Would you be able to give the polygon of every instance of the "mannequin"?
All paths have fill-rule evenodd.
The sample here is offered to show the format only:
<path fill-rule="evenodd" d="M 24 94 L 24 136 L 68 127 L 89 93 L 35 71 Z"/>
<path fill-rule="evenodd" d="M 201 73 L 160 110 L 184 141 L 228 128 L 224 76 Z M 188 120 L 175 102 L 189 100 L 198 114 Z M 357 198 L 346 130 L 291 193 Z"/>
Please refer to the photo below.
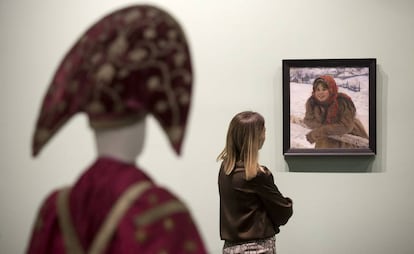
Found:
<path fill-rule="evenodd" d="M 172 16 L 160 9 L 149 5 L 135 5 L 115 11 L 104 17 L 86 31 L 65 56 L 56 72 L 43 101 L 33 137 L 32 154 L 36 157 L 45 145 L 74 114 L 86 113 L 95 135 L 97 159 L 85 169 L 71 186 L 54 190 L 50 193 L 40 207 L 27 250 L 28 254 L 104 253 L 109 254 L 158 253 L 203 254 L 207 253 L 195 223 L 187 206 L 165 186 L 160 186 L 135 164 L 136 159 L 142 153 L 146 131 L 146 116 L 151 115 L 158 121 L 175 153 L 180 154 L 187 123 L 193 78 L 189 47 L 182 29 Z"/>

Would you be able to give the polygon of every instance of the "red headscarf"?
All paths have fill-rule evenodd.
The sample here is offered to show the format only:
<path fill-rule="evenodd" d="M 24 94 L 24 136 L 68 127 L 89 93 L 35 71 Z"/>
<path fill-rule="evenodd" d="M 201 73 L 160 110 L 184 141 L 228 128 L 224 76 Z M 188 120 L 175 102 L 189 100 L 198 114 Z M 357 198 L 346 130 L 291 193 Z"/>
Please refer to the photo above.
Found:
<path fill-rule="evenodd" d="M 47 92 L 44 98 L 34 134 L 32 146 L 32 152 L 35 157 L 49 139 L 76 113 L 83 112 L 88 115 L 92 128 L 98 129 L 124 126 L 135 122 L 143 118 L 148 113 L 152 114 L 160 123 L 176 153 L 179 155 L 184 134 L 190 104 L 193 76 L 189 48 L 184 34 L 179 24 L 167 13 L 155 7 L 144 5 L 139 5 L 126 8 L 116 11 L 104 17 L 87 30 L 68 52 L 57 69 Z"/>
<path fill-rule="evenodd" d="M 338 110 L 339 107 L 337 98 L 340 96 L 349 100 L 351 100 L 351 98 L 347 95 L 343 93 L 338 93 L 338 88 L 336 83 L 333 77 L 328 75 L 323 75 L 317 78 L 316 78 L 313 84 L 312 98 L 315 103 L 327 107 L 327 113 L 325 123 L 331 124 L 329 123 L 331 123 L 336 119 Z M 323 102 L 319 101 L 315 95 L 316 86 L 318 82 L 322 81 L 327 84 L 330 97 L 325 101 Z"/>

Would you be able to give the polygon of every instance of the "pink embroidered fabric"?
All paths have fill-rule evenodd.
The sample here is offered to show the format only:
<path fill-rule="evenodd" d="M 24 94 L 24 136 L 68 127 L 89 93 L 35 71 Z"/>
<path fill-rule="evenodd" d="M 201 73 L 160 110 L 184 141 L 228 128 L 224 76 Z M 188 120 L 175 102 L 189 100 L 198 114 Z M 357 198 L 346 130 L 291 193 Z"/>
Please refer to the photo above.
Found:
<path fill-rule="evenodd" d="M 195 224 L 188 210 L 174 211 L 154 219 L 149 223 L 141 223 L 146 214 L 158 212 L 152 212 L 168 203 L 175 202 L 180 202 L 176 196 L 167 190 L 155 185 L 148 190 L 137 200 L 133 204 L 121 220 L 105 252 L 106 254 L 159 253 L 182 254 L 189 253 L 202 254 L 207 253 Z M 126 164 L 110 158 L 100 158 L 81 176 L 70 192 L 69 204 L 72 221 L 79 239 L 84 250 L 88 250 L 99 228 L 118 197 L 133 183 L 152 180 L 134 165 Z M 64 248 L 62 235 L 57 217 L 56 204 L 56 192 L 53 192 L 42 205 L 39 211 L 37 221 L 34 226 L 30 242 L 27 250 L 27 254 L 61 254 L 66 253 Z"/>

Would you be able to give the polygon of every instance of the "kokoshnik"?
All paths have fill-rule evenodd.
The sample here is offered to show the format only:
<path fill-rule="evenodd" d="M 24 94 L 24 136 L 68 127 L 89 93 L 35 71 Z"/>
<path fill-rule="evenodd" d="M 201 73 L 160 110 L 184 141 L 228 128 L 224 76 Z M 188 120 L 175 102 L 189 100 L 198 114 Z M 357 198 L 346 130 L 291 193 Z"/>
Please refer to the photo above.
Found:
<path fill-rule="evenodd" d="M 189 49 L 183 32 L 175 20 L 169 15 L 156 8 L 147 6 L 127 8 L 110 14 L 94 25 L 83 35 L 64 58 L 56 72 L 52 82 L 44 99 L 33 142 L 33 154 L 37 155 L 40 150 L 53 135 L 75 114 L 81 112 L 87 113 L 92 127 L 96 129 L 116 127 L 129 124 L 138 120 L 148 113 L 152 114 L 161 124 L 175 150 L 179 153 L 182 141 L 190 103 L 191 89 L 193 79 Z"/>
<path fill-rule="evenodd" d="M 78 113 L 86 113 L 91 127 L 95 130 L 111 129 L 130 125 L 143 119 L 147 114 L 151 114 L 159 122 L 175 152 L 180 154 L 190 106 L 193 78 L 189 47 L 183 31 L 175 19 L 163 10 L 147 5 L 137 5 L 118 10 L 104 17 L 87 30 L 67 53 L 57 69 L 43 101 L 32 143 L 32 152 L 35 157 L 47 143 L 72 116 Z M 106 157 L 100 157 L 88 168 L 82 174 L 73 186 L 53 191 L 42 204 L 32 234 L 27 253 L 206 253 L 202 240 L 188 209 L 175 195 L 165 188 L 157 186 L 145 172 L 134 165 Z"/>

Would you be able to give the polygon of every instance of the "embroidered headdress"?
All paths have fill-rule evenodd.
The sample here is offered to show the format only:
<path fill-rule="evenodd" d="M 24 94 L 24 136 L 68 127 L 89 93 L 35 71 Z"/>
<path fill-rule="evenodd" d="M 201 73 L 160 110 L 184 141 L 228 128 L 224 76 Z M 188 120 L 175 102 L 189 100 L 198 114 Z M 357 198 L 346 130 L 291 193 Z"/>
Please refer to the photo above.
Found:
<path fill-rule="evenodd" d="M 82 112 L 87 114 L 92 128 L 97 129 L 113 128 L 131 124 L 143 118 L 149 113 L 156 118 L 166 133 L 170 142 L 176 153 L 180 154 L 190 104 L 193 76 L 189 49 L 184 33 L 176 20 L 163 10 L 147 5 L 139 5 L 125 8 L 114 12 L 104 17 L 87 30 L 68 52 L 60 64 L 56 71 L 43 101 L 33 137 L 32 152 L 35 157 L 42 148 L 65 123 L 75 114 Z"/>

